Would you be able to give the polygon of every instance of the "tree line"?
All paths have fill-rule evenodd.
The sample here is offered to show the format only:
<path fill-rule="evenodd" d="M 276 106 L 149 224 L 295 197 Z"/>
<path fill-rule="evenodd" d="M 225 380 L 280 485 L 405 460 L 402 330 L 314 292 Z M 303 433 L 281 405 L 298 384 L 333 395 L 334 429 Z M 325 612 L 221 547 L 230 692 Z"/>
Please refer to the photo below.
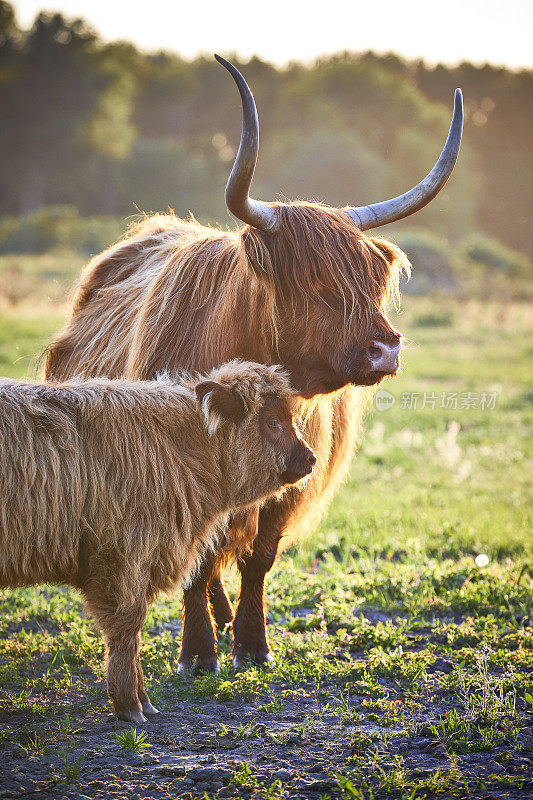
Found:
<path fill-rule="evenodd" d="M 127 42 L 104 44 L 83 20 L 69 20 L 58 14 L 40 13 L 29 31 L 20 30 L 12 5 L 0 0 L 0 215 L 22 215 L 46 205 L 67 204 L 76 207 L 81 215 L 126 215 L 174 208 L 180 216 L 192 211 L 200 220 L 230 222 L 224 207 L 224 187 L 239 139 L 241 116 L 237 90 L 225 71 L 209 57 L 188 61 L 168 52 L 144 54 Z M 533 252 L 533 232 L 526 219 L 530 196 L 533 73 L 465 63 L 453 68 L 441 65 L 435 68 L 391 55 L 341 53 L 305 66 L 295 63 L 281 70 L 256 58 L 240 66 L 254 92 L 260 114 L 261 146 L 254 193 L 264 199 L 317 199 L 341 206 L 362 204 L 384 199 L 410 187 L 433 165 L 445 139 L 451 115 L 454 87 L 463 87 L 466 110 L 464 145 L 454 175 L 439 199 L 417 215 L 416 222 L 454 243 L 474 231 L 494 237 L 519 250 Z"/>

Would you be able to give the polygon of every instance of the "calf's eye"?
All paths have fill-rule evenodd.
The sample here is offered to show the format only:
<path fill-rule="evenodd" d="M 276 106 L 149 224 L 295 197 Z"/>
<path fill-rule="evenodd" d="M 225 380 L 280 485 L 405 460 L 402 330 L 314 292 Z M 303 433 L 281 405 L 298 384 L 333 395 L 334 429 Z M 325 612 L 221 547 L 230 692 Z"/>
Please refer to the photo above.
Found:
<path fill-rule="evenodd" d="M 267 423 L 270 428 L 275 429 L 281 426 L 278 418 L 274 417 L 275 418 L 270 418 Z"/>

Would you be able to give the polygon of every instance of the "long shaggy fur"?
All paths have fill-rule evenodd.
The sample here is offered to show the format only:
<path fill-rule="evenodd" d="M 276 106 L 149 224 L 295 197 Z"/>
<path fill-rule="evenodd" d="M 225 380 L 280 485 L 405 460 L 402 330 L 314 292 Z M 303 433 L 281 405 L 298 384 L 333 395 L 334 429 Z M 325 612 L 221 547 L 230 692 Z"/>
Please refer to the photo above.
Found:
<path fill-rule="evenodd" d="M 29 585 L 43 582 L 66 583 L 79 588 L 104 632 L 109 647 L 116 657 L 111 669 L 110 692 L 117 712 L 136 709 L 145 696 L 137 684 L 131 685 L 131 669 L 123 652 L 137 639 L 147 605 L 157 593 L 190 581 L 206 549 L 214 547 L 231 509 L 248 505 L 282 489 L 282 456 L 264 443 L 256 415 L 263 400 L 273 395 L 290 403 L 289 379 L 277 368 L 234 361 L 210 373 L 208 379 L 236 393 L 247 415 L 239 425 L 219 419 L 215 427 L 207 403 L 199 403 L 193 390 L 201 379 L 187 378 L 181 385 L 167 377 L 147 383 L 101 379 L 53 385 L 0 380 L 0 587 Z"/>

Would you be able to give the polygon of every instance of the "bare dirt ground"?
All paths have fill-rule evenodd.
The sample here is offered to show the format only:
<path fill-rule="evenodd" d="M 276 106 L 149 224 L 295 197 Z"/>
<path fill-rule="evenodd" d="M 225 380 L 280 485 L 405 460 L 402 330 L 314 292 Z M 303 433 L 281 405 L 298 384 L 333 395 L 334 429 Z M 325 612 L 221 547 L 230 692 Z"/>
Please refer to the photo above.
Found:
<path fill-rule="evenodd" d="M 442 623 L 430 629 L 407 631 L 404 645 L 385 658 L 339 645 L 339 637 L 325 632 L 287 634 L 286 627 L 273 632 L 273 637 L 294 639 L 294 649 L 284 648 L 285 665 L 263 673 L 253 668 L 236 676 L 227 664 L 221 677 L 165 681 L 157 699 L 163 713 L 144 726 L 148 746 L 131 753 L 121 750 L 116 735 L 132 727 L 110 715 L 103 682 L 83 668 L 69 677 L 70 689 L 51 685 L 32 696 L 38 707 L 0 712 L 0 722 L 4 735 L 0 744 L 1 798 L 128 798 L 132 800 L 217 797 L 314 798 L 431 797 L 530 798 L 533 760 L 533 716 L 531 707 L 520 697 L 511 716 L 492 708 L 491 719 L 482 720 L 467 733 L 440 732 L 434 720 L 445 720 L 457 701 L 450 688 L 460 678 L 465 648 L 442 655 Z M 369 612 L 364 622 L 364 631 L 397 630 L 402 623 L 379 612 Z M 500 692 L 492 677 L 492 703 Z M 180 624 L 173 620 L 166 624 L 176 632 Z M 466 631 L 464 622 L 455 621 L 456 630 Z M 308 618 L 304 614 L 293 618 L 293 622 Z M 489 731 L 487 743 L 479 738 Z M 313 673 L 321 679 L 308 679 Z"/>

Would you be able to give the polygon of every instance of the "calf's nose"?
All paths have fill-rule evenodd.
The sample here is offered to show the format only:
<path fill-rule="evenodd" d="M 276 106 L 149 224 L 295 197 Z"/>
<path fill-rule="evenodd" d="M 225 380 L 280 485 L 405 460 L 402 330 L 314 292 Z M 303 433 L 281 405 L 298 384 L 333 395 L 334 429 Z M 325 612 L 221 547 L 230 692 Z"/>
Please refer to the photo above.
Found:
<path fill-rule="evenodd" d="M 293 471 L 303 477 L 310 474 L 317 460 L 315 455 L 311 449 L 307 445 L 302 442 L 300 442 L 294 453 L 293 451 L 293 457 L 291 460 Z"/>
<path fill-rule="evenodd" d="M 391 345 L 374 339 L 367 348 L 367 355 L 371 366 L 371 370 L 387 373 L 392 373 L 396 371 L 398 367 L 398 357 L 401 346 L 400 344 Z"/>

